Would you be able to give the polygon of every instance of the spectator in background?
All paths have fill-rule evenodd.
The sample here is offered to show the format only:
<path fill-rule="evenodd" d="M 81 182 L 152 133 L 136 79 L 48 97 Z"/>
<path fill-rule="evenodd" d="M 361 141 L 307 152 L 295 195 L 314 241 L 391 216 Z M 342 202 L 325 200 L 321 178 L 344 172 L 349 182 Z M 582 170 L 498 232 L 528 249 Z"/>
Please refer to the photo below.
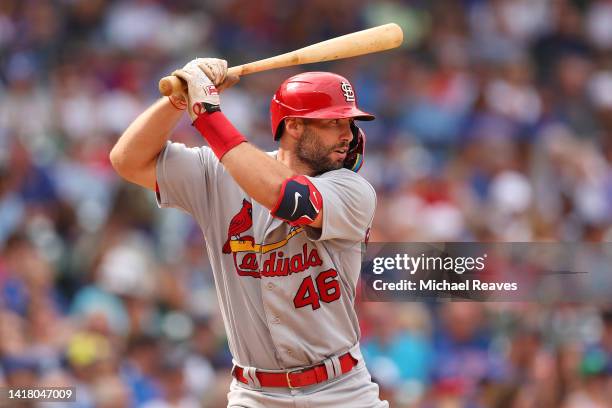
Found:
<path fill-rule="evenodd" d="M 475 397 L 480 382 L 485 380 L 498 381 L 508 375 L 508 366 L 498 353 L 492 352 L 492 335 L 488 330 L 485 324 L 485 311 L 479 303 L 459 302 L 442 305 L 440 312 L 440 325 L 434 334 L 433 341 L 435 360 L 433 367 L 434 390 L 441 392 L 451 392 L 464 398 L 464 403 Z"/>
<path fill-rule="evenodd" d="M 121 368 L 122 377 L 130 389 L 134 400 L 134 405 L 141 406 L 161 396 L 161 389 L 156 376 L 161 362 L 158 357 L 160 353 L 160 347 L 156 338 L 147 336 L 143 336 L 134 338 L 127 344 L 125 358 Z"/>
<path fill-rule="evenodd" d="M 186 383 L 185 372 L 185 357 L 178 348 L 174 352 L 170 351 L 164 357 L 161 363 L 159 379 L 161 387 L 160 396 L 144 405 L 145 408 L 170 408 L 174 407 L 187 408 L 196 408 L 200 407 L 199 401 L 195 397 L 190 394 Z"/>
<path fill-rule="evenodd" d="M 381 387 L 383 393 L 390 392 L 393 400 L 409 402 L 418 401 L 423 395 L 429 385 L 431 368 L 430 363 L 433 356 L 429 343 L 430 317 L 427 310 L 417 305 L 400 306 L 400 318 L 394 314 L 394 308 L 391 304 L 383 303 L 374 303 L 362 308 L 360 315 L 370 324 L 364 329 L 362 347 L 364 358 L 371 369 L 372 375 Z M 390 390 L 397 390 L 396 395 Z"/>

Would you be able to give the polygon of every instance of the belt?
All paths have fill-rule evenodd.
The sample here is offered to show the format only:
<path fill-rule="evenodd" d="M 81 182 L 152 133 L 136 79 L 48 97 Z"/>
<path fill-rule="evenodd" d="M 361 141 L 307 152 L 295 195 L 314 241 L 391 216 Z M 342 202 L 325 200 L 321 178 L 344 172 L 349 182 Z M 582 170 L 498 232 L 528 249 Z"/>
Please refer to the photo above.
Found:
<path fill-rule="evenodd" d="M 256 371 L 255 373 L 262 387 L 275 387 L 296 388 L 305 387 L 321 383 L 328 380 L 327 369 L 324 363 L 314 366 L 281 372 L 272 372 Z M 356 366 L 358 361 L 347 352 L 347 353 L 339 357 L 341 370 L 341 374 L 346 374 Z M 237 365 L 233 373 L 235 378 L 239 381 L 245 384 L 249 384 L 249 382 L 244 376 L 244 369 Z"/>

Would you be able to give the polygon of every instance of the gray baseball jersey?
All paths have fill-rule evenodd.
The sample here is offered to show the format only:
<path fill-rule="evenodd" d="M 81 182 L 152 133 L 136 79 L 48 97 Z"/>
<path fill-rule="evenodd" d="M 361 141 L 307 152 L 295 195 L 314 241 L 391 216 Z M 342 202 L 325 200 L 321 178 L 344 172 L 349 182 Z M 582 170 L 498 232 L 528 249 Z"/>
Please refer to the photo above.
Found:
<path fill-rule="evenodd" d="M 357 317 L 354 310 L 355 291 L 361 264 L 361 245 L 366 239 L 375 212 L 376 198 L 374 189 L 364 178 L 347 169 L 334 170 L 309 179 L 323 196 L 323 221 L 321 230 L 307 227 L 293 227 L 279 219 L 272 217 L 269 210 L 255 201 L 242 190 L 208 147 L 188 148 L 182 144 L 169 142 L 157 160 L 158 205 L 178 208 L 192 215 L 202 229 L 214 275 L 217 293 L 232 355 L 238 366 L 277 370 L 316 364 L 333 355 L 345 352 L 358 343 L 360 335 Z"/>

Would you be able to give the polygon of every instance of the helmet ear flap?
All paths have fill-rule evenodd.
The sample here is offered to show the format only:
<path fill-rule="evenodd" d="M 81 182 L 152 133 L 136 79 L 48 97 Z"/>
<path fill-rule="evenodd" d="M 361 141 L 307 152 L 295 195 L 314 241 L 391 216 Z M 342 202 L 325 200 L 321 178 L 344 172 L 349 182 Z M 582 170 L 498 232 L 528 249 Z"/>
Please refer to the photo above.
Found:
<path fill-rule="evenodd" d="M 276 132 L 274 136 L 274 141 L 279 141 L 284 131 L 285 125 L 285 119 L 281 120 L 276 130 Z"/>
<path fill-rule="evenodd" d="M 343 167 L 353 171 L 358 172 L 362 166 L 364 157 L 366 139 L 365 132 L 356 125 L 354 121 L 351 121 L 351 131 L 353 135 L 353 138 L 349 144 L 349 147 L 346 158 L 345 158 Z"/>
<path fill-rule="evenodd" d="M 350 127 L 353 137 L 350 143 L 349 144 L 349 151 L 355 148 L 357 145 L 359 141 L 359 132 L 362 130 L 356 125 L 354 120 L 350 120 Z"/>

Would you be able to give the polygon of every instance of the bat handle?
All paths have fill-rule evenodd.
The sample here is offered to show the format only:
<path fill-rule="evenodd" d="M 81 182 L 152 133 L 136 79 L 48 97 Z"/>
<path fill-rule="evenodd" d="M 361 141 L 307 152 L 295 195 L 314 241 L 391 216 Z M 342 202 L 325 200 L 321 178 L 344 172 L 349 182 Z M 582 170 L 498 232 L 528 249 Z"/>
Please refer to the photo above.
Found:
<path fill-rule="evenodd" d="M 167 96 L 180 93 L 184 93 L 186 89 L 186 85 L 183 80 L 173 75 L 171 75 L 162 78 L 159 82 L 158 86 L 159 90 L 162 95 Z M 242 66 L 236 66 L 228 69 L 228 75 L 240 75 L 242 70 Z"/>

